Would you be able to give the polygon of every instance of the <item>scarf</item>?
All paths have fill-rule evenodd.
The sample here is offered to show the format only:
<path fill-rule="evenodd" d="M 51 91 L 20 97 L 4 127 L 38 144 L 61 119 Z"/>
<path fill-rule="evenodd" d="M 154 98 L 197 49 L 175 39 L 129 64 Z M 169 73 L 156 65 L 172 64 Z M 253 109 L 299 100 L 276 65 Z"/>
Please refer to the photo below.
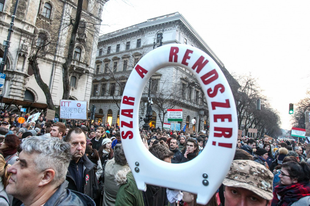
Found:
<path fill-rule="evenodd" d="M 17 151 L 17 149 L 6 149 L 2 150 L 4 158 L 6 158 L 8 156 L 15 154 Z"/>
<path fill-rule="evenodd" d="M 275 187 L 274 192 L 274 197 L 272 201 L 272 206 L 276 206 L 278 205 L 285 206 L 289 206 L 300 199 L 307 196 L 310 196 L 310 183 L 308 182 L 303 182 L 301 183 L 297 183 L 289 185 L 281 185 L 281 184 Z"/>

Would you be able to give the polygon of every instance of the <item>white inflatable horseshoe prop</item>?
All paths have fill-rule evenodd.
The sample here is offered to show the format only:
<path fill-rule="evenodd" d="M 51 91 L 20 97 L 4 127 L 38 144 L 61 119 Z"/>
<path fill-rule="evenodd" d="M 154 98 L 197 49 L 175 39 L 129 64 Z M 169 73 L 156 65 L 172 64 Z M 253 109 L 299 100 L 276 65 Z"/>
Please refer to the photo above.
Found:
<path fill-rule="evenodd" d="M 145 191 L 148 184 L 185 191 L 197 194 L 197 203 L 206 204 L 219 187 L 228 171 L 234 156 L 236 147 L 238 130 L 237 123 L 237 115 L 233 95 L 227 80 L 218 66 L 210 56 L 198 49 L 187 45 L 175 44 L 172 44 L 160 47 L 148 53 L 140 60 L 131 73 L 125 87 L 121 103 L 120 122 L 120 127 L 123 146 L 128 163 L 133 173 L 138 189 Z M 149 152 L 143 144 L 139 132 L 139 107 L 143 89 L 148 82 L 149 79 L 157 70 L 167 66 L 181 66 L 191 71 L 198 80 L 208 102 L 210 124 L 209 139 L 207 145 L 200 155 L 188 162 L 179 164 L 170 164 L 158 159 Z"/>

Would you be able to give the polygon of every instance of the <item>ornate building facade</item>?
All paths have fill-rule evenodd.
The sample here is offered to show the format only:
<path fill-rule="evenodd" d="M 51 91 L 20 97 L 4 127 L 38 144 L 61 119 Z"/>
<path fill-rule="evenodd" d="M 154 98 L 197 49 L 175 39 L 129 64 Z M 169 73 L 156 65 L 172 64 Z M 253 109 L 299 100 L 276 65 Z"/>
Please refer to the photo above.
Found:
<path fill-rule="evenodd" d="M 62 66 L 67 56 L 70 39 L 70 35 L 72 27 L 70 23 L 75 16 L 77 7 L 78 0 L 19 0 L 12 34 L 7 59 L 7 63 L 4 72 L 6 75 L 6 79 L 2 94 L 4 103 L 9 104 L 21 105 L 24 107 L 35 107 L 46 108 L 46 99 L 44 93 L 38 85 L 33 74 L 32 68 L 29 66 L 28 59 L 32 55 L 36 53 L 41 45 L 46 44 L 38 59 L 38 64 L 43 81 L 48 85 L 55 105 L 59 105 L 63 93 Z M 81 19 L 76 40 L 73 61 L 70 70 L 70 86 L 71 84 L 70 98 L 78 100 L 89 100 L 91 92 L 91 84 L 94 71 L 95 61 L 101 21 L 101 15 L 104 4 L 109 0 L 84 0 Z M 11 16 L 14 10 L 16 0 L 3 0 L 0 4 L 0 57 L 3 58 L 4 48 L 2 42 L 7 39 L 8 31 L 11 21 Z"/>
<path fill-rule="evenodd" d="M 180 13 L 174 13 L 150 19 L 144 22 L 110 33 L 100 36 L 99 38 L 94 79 L 93 77 L 90 105 L 96 105 L 96 121 L 108 122 L 110 124 L 115 124 L 119 122 L 119 107 L 124 87 L 131 71 L 139 60 L 144 55 L 155 48 L 164 45 L 173 43 L 182 44 L 187 44 L 199 48 L 211 56 L 217 63 L 222 70 L 229 82 L 232 88 L 238 84 L 226 69 L 223 64 L 198 34 Z M 168 123 L 167 116 L 165 112 L 169 109 L 183 109 L 183 120 L 174 125 L 182 129 L 184 125 L 197 131 L 203 129 L 207 121 L 207 114 L 204 101 L 203 94 L 197 82 L 188 71 L 180 67 L 166 67 L 159 70 L 152 76 L 149 86 L 145 88 L 141 99 L 140 108 L 140 120 L 145 117 L 148 96 L 152 97 L 152 102 L 153 116 L 150 125 L 156 127 L 162 128 L 163 122 Z M 140 126 L 145 122 L 141 121 Z"/>

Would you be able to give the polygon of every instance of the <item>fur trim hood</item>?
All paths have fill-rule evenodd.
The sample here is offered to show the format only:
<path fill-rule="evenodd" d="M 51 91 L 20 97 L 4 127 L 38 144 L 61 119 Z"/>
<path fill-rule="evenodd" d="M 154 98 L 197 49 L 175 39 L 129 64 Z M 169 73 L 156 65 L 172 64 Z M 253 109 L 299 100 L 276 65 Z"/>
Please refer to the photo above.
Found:
<path fill-rule="evenodd" d="M 126 184 L 127 180 L 127 174 L 131 171 L 130 168 L 125 168 L 125 169 L 118 171 L 115 176 L 115 180 L 117 184 L 117 185 L 121 185 Z"/>
<path fill-rule="evenodd" d="M 288 150 L 286 148 L 282 147 L 279 149 L 279 154 L 282 154 L 287 155 L 288 154 Z"/>

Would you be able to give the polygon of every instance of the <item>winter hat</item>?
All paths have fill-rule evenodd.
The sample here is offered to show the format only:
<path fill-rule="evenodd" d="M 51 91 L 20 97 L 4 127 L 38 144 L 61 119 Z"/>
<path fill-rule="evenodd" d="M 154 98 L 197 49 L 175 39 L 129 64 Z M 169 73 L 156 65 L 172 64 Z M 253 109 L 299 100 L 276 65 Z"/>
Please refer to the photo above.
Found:
<path fill-rule="evenodd" d="M 268 151 L 262 148 L 258 147 L 256 153 L 258 156 L 262 156 L 267 153 L 268 153 Z"/>
<path fill-rule="evenodd" d="M 106 143 L 111 143 L 112 142 L 111 139 L 107 138 L 105 138 L 104 140 L 103 138 L 102 145 L 108 144 Z"/>

